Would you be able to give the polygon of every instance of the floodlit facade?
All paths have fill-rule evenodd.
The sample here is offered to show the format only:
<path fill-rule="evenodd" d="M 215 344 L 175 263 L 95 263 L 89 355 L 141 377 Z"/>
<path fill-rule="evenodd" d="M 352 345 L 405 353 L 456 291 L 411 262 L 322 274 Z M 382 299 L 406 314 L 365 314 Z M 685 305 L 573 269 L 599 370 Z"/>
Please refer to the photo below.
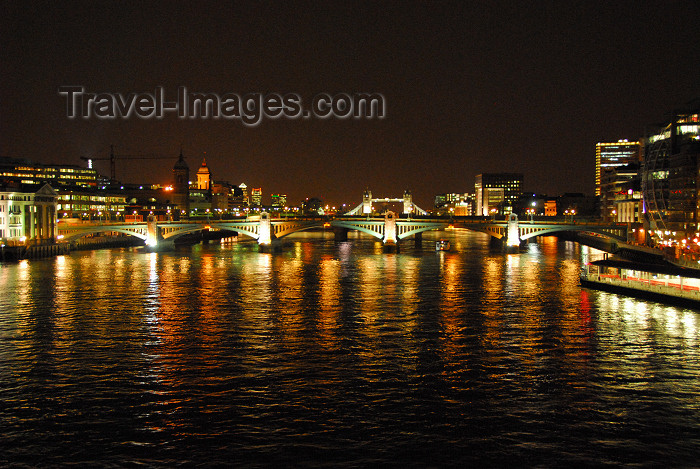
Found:
<path fill-rule="evenodd" d="M 0 186 L 0 243 L 4 245 L 23 244 L 48 244 L 56 242 L 57 200 L 57 194 L 50 185 L 45 184 L 38 189 L 33 185 Z"/>
<path fill-rule="evenodd" d="M 197 179 L 196 185 L 196 189 L 203 190 L 207 190 L 207 191 L 211 189 L 211 173 L 206 163 L 206 159 L 203 159 L 202 164 L 198 170 L 196 175 Z"/>

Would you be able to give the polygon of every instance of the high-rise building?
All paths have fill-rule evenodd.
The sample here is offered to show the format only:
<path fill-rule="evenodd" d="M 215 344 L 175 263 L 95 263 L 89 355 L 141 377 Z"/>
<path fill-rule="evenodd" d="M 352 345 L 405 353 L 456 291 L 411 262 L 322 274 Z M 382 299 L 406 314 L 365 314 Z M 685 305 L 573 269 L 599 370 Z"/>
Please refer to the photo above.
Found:
<path fill-rule="evenodd" d="M 631 142 L 625 139 L 614 142 L 600 142 L 596 144 L 595 195 L 599 197 L 602 193 L 601 186 L 605 172 L 632 164 L 638 164 L 642 158 L 642 146 L 639 141 Z"/>
<path fill-rule="evenodd" d="M 252 188 L 251 193 L 251 205 L 255 207 L 261 207 L 262 205 L 262 189 L 260 188 Z"/>
<path fill-rule="evenodd" d="M 700 99 L 696 99 L 684 108 L 674 112 L 667 124 L 645 139 L 643 166 L 641 172 L 642 191 L 645 210 L 651 229 L 657 233 L 669 231 L 671 237 L 675 231 L 679 237 L 698 231 L 698 222 L 700 218 L 697 189 L 698 173 L 700 169 L 698 165 L 700 150 Z"/>
<path fill-rule="evenodd" d="M 512 207 L 522 193 L 522 189 L 523 173 L 484 173 L 476 176 L 475 187 L 475 193 L 477 205 L 476 215 L 488 216 L 496 213 L 503 214 L 509 211 L 509 207 Z"/>
<path fill-rule="evenodd" d="M 240 190 L 241 204 L 242 207 L 249 207 L 250 205 L 250 198 L 249 200 L 247 185 L 244 183 L 242 183 L 238 186 Z"/>

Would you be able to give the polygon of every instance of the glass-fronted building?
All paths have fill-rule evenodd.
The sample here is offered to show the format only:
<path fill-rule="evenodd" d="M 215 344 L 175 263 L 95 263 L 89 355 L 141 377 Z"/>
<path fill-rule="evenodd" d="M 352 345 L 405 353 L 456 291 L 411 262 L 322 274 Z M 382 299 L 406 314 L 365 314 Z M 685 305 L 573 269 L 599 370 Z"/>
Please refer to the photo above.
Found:
<path fill-rule="evenodd" d="M 668 122 L 645 139 L 644 154 L 644 161 L 642 169 L 642 187 L 644 206 L 650 229 L 658 234 L 679 238 L 698 231 L 699 210 L 698 203 L 698 178 L 699 174 L 698 159 L 700 152 L 700 100 L 696 100 L 685 108 L 674 112 Z"/>

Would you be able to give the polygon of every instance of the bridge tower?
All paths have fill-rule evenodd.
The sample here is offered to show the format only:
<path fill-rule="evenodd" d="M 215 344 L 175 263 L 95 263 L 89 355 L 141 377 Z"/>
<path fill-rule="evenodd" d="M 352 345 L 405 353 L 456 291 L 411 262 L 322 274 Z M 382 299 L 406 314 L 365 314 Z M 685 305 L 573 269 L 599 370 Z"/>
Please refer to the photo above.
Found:
<path fill-rule="evenodd" d="M 405 189 L 403 197 L 403 214 L 408 214 L 412 213 L 414 209 L 412 201 L 412 195 L 410 191 Z"/>
<path fill-rule="evenodd" d="M 520 237 L 518 219 L 517 214 L 511 213 L 508 217 L 507 221 L 506 244 L 506 248 L 520 247 Z"/>
<path fill-rule="evenodd" d="M 372 194 L 370 190 L 365 190 L 363 194 L 362 210 L 362 214 L 364 215 L 368 215 L 372 213 Z"/>

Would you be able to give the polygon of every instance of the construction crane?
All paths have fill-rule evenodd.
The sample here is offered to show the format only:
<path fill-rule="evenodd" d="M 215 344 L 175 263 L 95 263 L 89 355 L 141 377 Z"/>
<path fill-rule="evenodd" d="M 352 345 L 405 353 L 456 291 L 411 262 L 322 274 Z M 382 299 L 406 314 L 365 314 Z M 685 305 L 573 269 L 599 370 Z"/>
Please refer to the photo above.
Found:
<path fill-rule="evenodd" d="M 171 155 L 166 156 L 164 155 L 156 155 L 152 154 L 148 155 L 130 155 L 114 154 L 114 145 L 110 145 L 110 155 L 107 157 L 88 157 L 82 156 L 79 158 L 88 162 L 88 167 L 92 168 L 92 161 L 101 160 L 110 160 L 110 178 L 112 181 L 116 181 L 116 160 L 147 159 L 166 159 L 177 158 Z"/>

